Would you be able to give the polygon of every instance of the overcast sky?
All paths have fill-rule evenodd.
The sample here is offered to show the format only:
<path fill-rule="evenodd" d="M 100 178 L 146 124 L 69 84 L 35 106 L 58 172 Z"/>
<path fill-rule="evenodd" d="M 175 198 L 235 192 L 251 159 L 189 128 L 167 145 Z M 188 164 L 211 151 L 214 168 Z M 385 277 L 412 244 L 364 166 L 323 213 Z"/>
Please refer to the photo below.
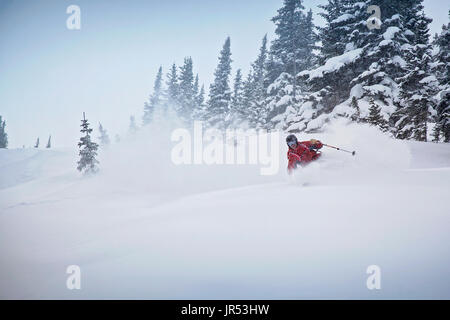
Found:
<path fill-rule="evenodd" d="M 195 72 L 199 72 L 200 82 L 208 86 L 212 79 L 219 52 L 226 37 L 231 36 L 233 71 L 240 67 L 246 72 L 251 61 L 255 59 L 264 33 L 273 38 L 274 25 L 270 20 L 281 5 L 282 0 L 70 0 L 0 0 L 0 114 L 6 119 L 11 148 L 33 145 L 38 135 L 43 144 L 51 133 L 54 146 L 74 146 L 79 138 L 79 120 L 84 110 L 96 129 L 100 120 L 111 136 L 126 132 L 130 115 L 135 115 L 140 125 L 144 102 L 150 93 L 158 67 L 162 65 L 165 74 L 172 63 L 182 64 L 184 56 L 192 56 Z M 450 2 L 446 0 L 424 0 L 426 13 L 434 19 L 431 29 L 432 33 L 439 32 L 442 24 L 447 23 Z M 81 30 L 67 30 L 66 25 L 66 9 L 71 3 L 81 7 Z M 318 13 L 317 5 L 327 0 L 304 0 L 305 6 Z M 321 20 L 317 18 L 315 23 L 322 24 Z"/>

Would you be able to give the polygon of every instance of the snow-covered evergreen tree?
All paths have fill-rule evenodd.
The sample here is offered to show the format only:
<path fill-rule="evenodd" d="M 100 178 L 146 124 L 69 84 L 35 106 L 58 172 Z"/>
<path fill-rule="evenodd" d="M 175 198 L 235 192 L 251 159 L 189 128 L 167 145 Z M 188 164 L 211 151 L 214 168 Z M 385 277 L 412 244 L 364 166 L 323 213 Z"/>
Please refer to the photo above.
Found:
<path fill-rule="evenodd" d="M 179 95 L 179 82 L 178 78 L 177 67 L 175 63 L 171 67 L 170 71 L 167 75 L 166 88 L 166 114 L 170 115 L 179 111 L 179 103 L 178 99 Z"/>
<path fill-rule="evenodd" d="M 302 102 L 300 115 L 305 123 L 324 114 L 330 113 L 336 106 L 349 98 L 351 88 L 355 85 L 351 82 L 366 69 L 357 59 L 361 58 L 363 48 L 366 44 L 365 39 L 370 32 L 365 23 L 368 16 L 366 12 L 367 8 L 367 1 L 359 2 L 352 0 L 335 1 L 329 0 L 327 5 L 321 6 L 324 10 L 323 16 L 326 21 L 325 27 L 319 29 L 319 38 L 322 42 L 319 57 L 321 65 L 311 70 L 299 73 L 307 83 L 309 93 Z M 301 124 L 300 128 L 307 128 L 306 124 Z"/>
<path fill-rule="evenodd" d="M 305 13 L 302 1 L 298 0 L 284 0 L 282 8 L 278 9 L 278 14 L 271 20 L 276 24 L 276 37 L 272 43 L 268 60 L 266 64 L 266 79 L 271 79 L 275 78 L 267 88 L 266 111 L 266 128 L 275 128 L 296 131 L 292 126 L 298 117 L 299 109 L 298 103 L 301 99 L 305 88 L 303 81 L 299 81 L 296 75 L 300 72 L 310 68 L 316 61 L 314 49 L 317 38 L 312 17 L 312 11 Z"/>
<path fill-rule="evenodd" d="M 0 148 L 7 148 L 8 144 L 8 136 L 6 132 L 6 121 L 2 119 L 2 117 L 0 114 Z"/>
<path fill-rule="evenodd" d="M 300 66 L 298 72 L 312 67 L 318 63 L 318 59 L 316 51 L 318 49 L 317 42 L 319 41 L 318 36 L 316 32 L 317 28 L 314 23 L 313 18 L 313 13 L 311 8 L 306 14 L 305 18 L 303 22 L 303 26 L 300 35 L 302 42 L 304 46 L 302 54 L 298 59 L 301 60 Z"/>
<path fill-rule="evenodd" d="M 206 109 L 207 109 L 207 105 L 205 103 L 205 89 L 203 84 L 198 94 L 196 96 L 196 102 L 192 117 L 193 119 L 194 120 L 201 121 L 205 120 L 205 116 L 207 112 Z"/>
<path fill-rule="evenodd" d="M 100 122 L 99 124 L 99 128 L 100 136 L 98 138 L 102 146 L 106 146 L 110 144 L 110 139 L 106 129 L 105 130 Z"/>
<path fill-rule="evenodd" d="M 195 107 L 196 100 L 194 86 L 193 62 L 191 57 L 185 57 L 183 66 L 180 69 L 179 82 L 179 86 L 178 99 L 179 107 L 178 114 L 180 118 L 186 122 L 190 122 L 192 119 L 193 111 Z"/>
<path fill-rule="evenodd" d="M 365 5 L 379 5 L 382 15 L 382 23 L 380 29 L 369 29 L 365 25 L 365 32 L 358 36 L 358 41 L 355 41 L 356 47 L 363 49 L 360 56 L 356 60 L 357 64 L 364 67 L 352 81 L 352 85 L 360 85 L 362 89 L 362 98 L 366 97 L 366 99 L 371 97 L 383 104 L 390 107 L 396 104 L 399 100 L 398 93 L 398 79 L 404 75 L 407 70 L 407 66 L 405 54 L 405 50 L 415 43 L 421 37 L 416 34 L 417 29 L 412 21 L 418 16 L 423 9 L 422 0 L 411 0 L 407 1 L 399 0 L 388 1 L 384 0 L 378 0 L 376 1 L 368 1 Z M 395 108 L 384 108 L 387 112 L 387 116 L 391 115 Z"/>
<path fill-rule="evenodd" d="M 446 23 L 448 24 L 442 26 L 442 30 L 435 40 L 435 44 L 438 50 L 436 56 L 436 65 L 435 69 L 436 75 L 439 81 L 441 86 L 446 87 L 450 86 L 450 26 L 450 22 Z M 450 19 L 450 10 L 449 12 L 449 21 Z"/>
<path fill-rule="evenodd" d="M 267 44 L 267 34 L 262 38 L 262 42 L 258 56 L 252 64 L 248 75 L 245 81 L 242 83 L 242 76 L 239 69 L 239 81 L 237 74 L 235 81 L 234 92 L 234 96 L 236 96 L 237 89 L 240 88 L 241 106 L 238 108 L 241 121 L 246 123 L 250 128 L 266 128 L 268 122 L 266 102 L 268 81 L 267 80 L 268 55 Z"/>
<path fill-rule="evenodd" d="M 327 4 L 317 6 L 324 11 L 318 14 L 323 17 L 326 23 L 324 27 L 317 27 L 319 31 L 319 35 L 318 36 L 321 43 L 319 58 L 319 63 L 321 64 L 325 63 L 327 59 L 343 54 L 346 46 L 345 37 L 347 33 L 345 29 L 346 25 L 346 20 L 350 16 L 342 16 L 345 4 L 343 0 L 329 0 Z"/>
<path fill-rule="evenodd" d="M 427 124 L 431 114 L 436 112 L 436 102 L 434 97 L 438 91 L 438 82 L 436 78 L 432 73 L 432 50 L 429 40 L 429 31 L 428 26 L 431 21 L 422 11 L 411 17 L 407 23 L 409 30 L 412 30 L 415 36 L 414 43 L 405 48 L 406 67 L 405 68 L 406 74 L 398 79 L 400 91 L 398 104 L 399 108 L 392 116 L 391 122 L 395 121 L 395 136 L 402 139 L 414 139 L 420 141 L 427 141 Z"/>
<path fill-rule="evenodd" d="M 262 43 L 259 51 L 259 55 L 252 65 L 253 83 L 253 96 L 251 101 L 247 108 L 251 109 L 250 113 L 253 115 L 252 128 L 263 128 L 270 129 L 271 125 L 269 124 L 268 111 L 266 103 L 267 93 L 267 87 L 265 82 L 267 71 L 266 72 L 268 51 L 267 48 L 267 35 L 265 35 L 262 40 Z"/>
<path fill-rule="evenodd" d="M 92 130 L 89 126 L 89 121 L 85 118 L 85 114 L 83 111 L 83 117 L 80 131 L 82 135 L 78 144 L 78 146 L 80 149 L 79 154 L 80 158 L 77 164 L 78 164 L 77 169 L 81 172 L 87 174 L 96 173 L 98 170 L 98 166 L 99 162 L 96 158 L 97 156 L 98 144 L 92 141 L 90 135 Z"/>
<path fill-rule="evenodd" d="M 280 70 L 282 70 L 281 66 L 281 62 L 275 57 L 274 53 L 270 50 L 269 49 L 265 68 L 266 70 L 265 87 L 267 88 L 273 83 L 276 81 L 280 74 Z"/>
<path fill-rule="evenodd" d="M 381 109 L 375 102 L 374 98 L 370 98 L 369 116 L 368 117 L 366 121 L 370 124 L 377 127 L 381 130 L 385 132 L 388 131 L 388 123 L 381 113 Z"/>
<path fill-rule="evenodd" d="M 450 142 L 450 48 L 450 22 L 445 25 L 443 25 L 441 33 L 437 37 L 435 44 L 438 49 L 438 51 L 435 57 L 435 73 L 439 82 L 439 93 L 437 94 L 438 102 L 436 109 L 436 117 L 435 115 L 436 124 L 433 131 L 433 141 L 439 141 Z M 450 10 L 449 12 L 449 19 L 450 17 Z"/>
<path fill-rule="evenodd" d="M 260 100 L 261 101 L 265 100 L 266 88 L 265 80 L 266 78 L 266 71 L 268 51 L 267 48 L 267 35 L 265 35 L 262 40 L 262 42 L 257 59 L 253 62 L 252 67 L 253 74 L 255 83 L 255 93 L 256 101 Z"/>
<path fill-rule="evenodd" d="M 293 82 L 292 75 L 284 71 L 268 88 L 267 91 L 268 95 L 266 109 L 267 107 L 267 118 L 271 118 L 270 123 L 267 123 L 267 127 L 271 126 L 277 129 L 285 129 L 291 132 L 295 132 L 296 130 L 290 127 L 297 112 L 297 105 L 293 93 Z"/>
<path fill-rule="evenodd" d="M 48 141 L 46 147 L 47 149 L 51 148 L 51 134 L 48 139 Z"/>
<path fill-rule="evenodd" d="M 150 97 L 148 102 L 145 102 L 144 106 L 143 125 L 147 125 L 153 121 L 161 121 L 164 116 L 163 104 L 163 100 L 162 75 L 163 71 L 161 66 L 160 66 L 154 83 L 153 92 Z"/>
<path fill-rule="evenodd" d="M 442 91 L 441 94 L 442 96 L 438 105 L 436 109 L 437 113 L 436 118 L 436 122 L 435 127 L 433 133 L 433 141 L 437 142 L 442 141 L 448 143 L 450 142 L 450 90 Z"/>
<path fill-rule="evenodd" d="M 258 121 L 259 115 L 255 114 L 255 110 L 248 106 L 251 106 L 254 100 L 256 88 L 255 90 L 255 84 L 253 72 L 251 68 L 243 84 L 242 99 L 243 99 L 242 104 L 243 108 L 240 111 L 240 116 L 245 124 L 245 126 L 251 128 L 255 128 Z"/>
<path fill-rule="evenodd" d="M 311 60 L 314 55 L 313 50 L 315 42 L 313 36 L 312 13 L 304 14 L 303 0 L 284 0 L 283 5 L 278 11 L 276 16 L 271 19 L 276 25 L 275 33 L 277 36 L 273 41 L 271 48 L 271 52 L 275 60 L 278 61 L 279 70 L 278 74 L 286 72 L 293 76 L 299 72 L 308 68 L 311 66 Z M 292 87 L 295 91 L 295 80 Z"/>
<path fill-rule="evenodd" d="M 320 29 L 320 38 L 324 43 L 321 49 L 320 58 L 321 65 L 300 74 L 307 82 L 309 92 L 304 100 L 300 109 L 304 109 L 307 113 L 304 121 L 309 122 L 304 127 L 308 130 L 312 130 L 324 122 L 328 117 L 342 114 L 342 106 L 347 105 L 350 111 L 352 96 L 357 98 L 362 114 L 367 114 L 370 98 L 381 104 L 384 117 L 390 117 L 396 110 L 396 106 L 401 102 L 399 85 L 402 77 L 406 75 L 409 69 L 406 54 L 416 43 L 420 46 L 428 43 L 421 41 L 420 29 L 416 20 L 420 17 L 425 28 L 428 24 L 427 18 L 421 13 L 423 11 L 422 0 L 412 0 L 408 1 L 396 0 L 389 1 L 383 0 L 364 1 L 358 0 L 349 0 L 335 1 L 329 0 L 328 4 L 324 6 L 325 10 L 324 16 L 327 22 L 326 27 Z M 367 21 L 370 15 L 367 10 L 371 4 L 379 7 L 382 15 L 379 28 L 368 28 Z M 400 110 L 390 122 L 393 126 L 395 118 L 400 114 Z M 308 108 L 303 107 L 306 103 Z"/>
<path fill-rule="evenodd" d="M 361 122 L 361 117 L 359 105 L 357 100 L 355 96 L 353 96 L 351 102 L 351 106 L 354 111 L 354 112 L 351 116 L 351 120 L 355 122 Z"/>
<path fill-rule="evenodd" d="M 230 117 L 229 111 L 231 100 L 231 92 L 229 83 L 231 72 L 231 42 L 229 36 L 225 42 L 219 56 L 219 62 L 214 74 L 214 81 L 210 86 L 208 106 L 206 110 L 205 118 L 210 126 L 216 126 L 223 129 L 229 125 Z"/>
<path fill-rule="evenodd" d="M 38 148 L 40 143 L 39 137 L 38 137 L 34 146 L 34 148 Z"/>

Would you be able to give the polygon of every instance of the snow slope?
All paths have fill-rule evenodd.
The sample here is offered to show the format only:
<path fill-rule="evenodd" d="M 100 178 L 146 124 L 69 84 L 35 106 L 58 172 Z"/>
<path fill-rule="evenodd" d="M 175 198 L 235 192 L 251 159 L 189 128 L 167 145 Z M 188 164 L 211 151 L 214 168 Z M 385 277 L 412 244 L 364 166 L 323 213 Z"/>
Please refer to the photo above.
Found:
<path fill-rule="evenodd" d="M 280 151 L 282 169 L 276 176 L 261 176 L 257 166 L 174 166 L 170 160 L 170 133 L 161 131 L 157 135 L 142 131 L 136 139 L 113 146 L 101 154 L 102 171 L 95 177 L 81 177 L 75 170 L 77 157 L 76 150 L 38 150 L 32 149 L 0 150 L 0 298 L 77 299 L 81 298 L 228 299 L 273 299 L 324 298 L 341 299 L 450 298 L 450 212 L 447 197 L 450 193 L 450 145 L 395 141 L 369 127 L 333 125 L 324 133 L 313 136 L 328 143 L 357 150 L 357 157 L 326 148 L 321 160 L 300 171 L 291 180 L 285 175 L 285 146 Z M 70 265 L 80 265 L 82 274 L 81 290 L 67 290 L 65 269 Z M 368 290 L 366 268 L 374 264 L 381 267 L 381 290 Z"/>

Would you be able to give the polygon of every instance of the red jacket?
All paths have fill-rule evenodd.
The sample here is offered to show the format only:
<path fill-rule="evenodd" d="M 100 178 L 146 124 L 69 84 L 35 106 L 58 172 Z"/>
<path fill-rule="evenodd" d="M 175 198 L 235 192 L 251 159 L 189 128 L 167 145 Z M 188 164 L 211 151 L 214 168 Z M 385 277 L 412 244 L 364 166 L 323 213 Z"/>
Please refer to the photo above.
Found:
<path fill-rule="evenodd" d="M 306 164 L 320 157 L 320 153 L 317 153 L 316 150 L 322 148 L 323 144 L 319 141 L 315 141 L 314 143 L 310 141 L 303 141 L 297 143 L 297 147 L 293 149 L 289 148 L 287 155 L 289 163 L 288 164 L 288 170 L 290 174 L 297 166 L 297 164 Z"/>

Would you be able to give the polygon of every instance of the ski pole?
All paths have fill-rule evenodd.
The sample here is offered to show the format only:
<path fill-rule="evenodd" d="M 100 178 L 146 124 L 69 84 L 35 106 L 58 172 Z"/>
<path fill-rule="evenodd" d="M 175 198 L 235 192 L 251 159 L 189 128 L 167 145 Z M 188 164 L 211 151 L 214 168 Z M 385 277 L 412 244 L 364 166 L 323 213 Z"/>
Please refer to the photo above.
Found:
<path fill-rule="evenodd" d="M 349 150 L 342 149 L 338 147 L 333 146 L 325 144 L 322 144 L 325 146 L 336 149 L 337 150 L 349 153 L 351 153 L 354 157 L 356 153 L 356 151 L 347 151 Z"/>

